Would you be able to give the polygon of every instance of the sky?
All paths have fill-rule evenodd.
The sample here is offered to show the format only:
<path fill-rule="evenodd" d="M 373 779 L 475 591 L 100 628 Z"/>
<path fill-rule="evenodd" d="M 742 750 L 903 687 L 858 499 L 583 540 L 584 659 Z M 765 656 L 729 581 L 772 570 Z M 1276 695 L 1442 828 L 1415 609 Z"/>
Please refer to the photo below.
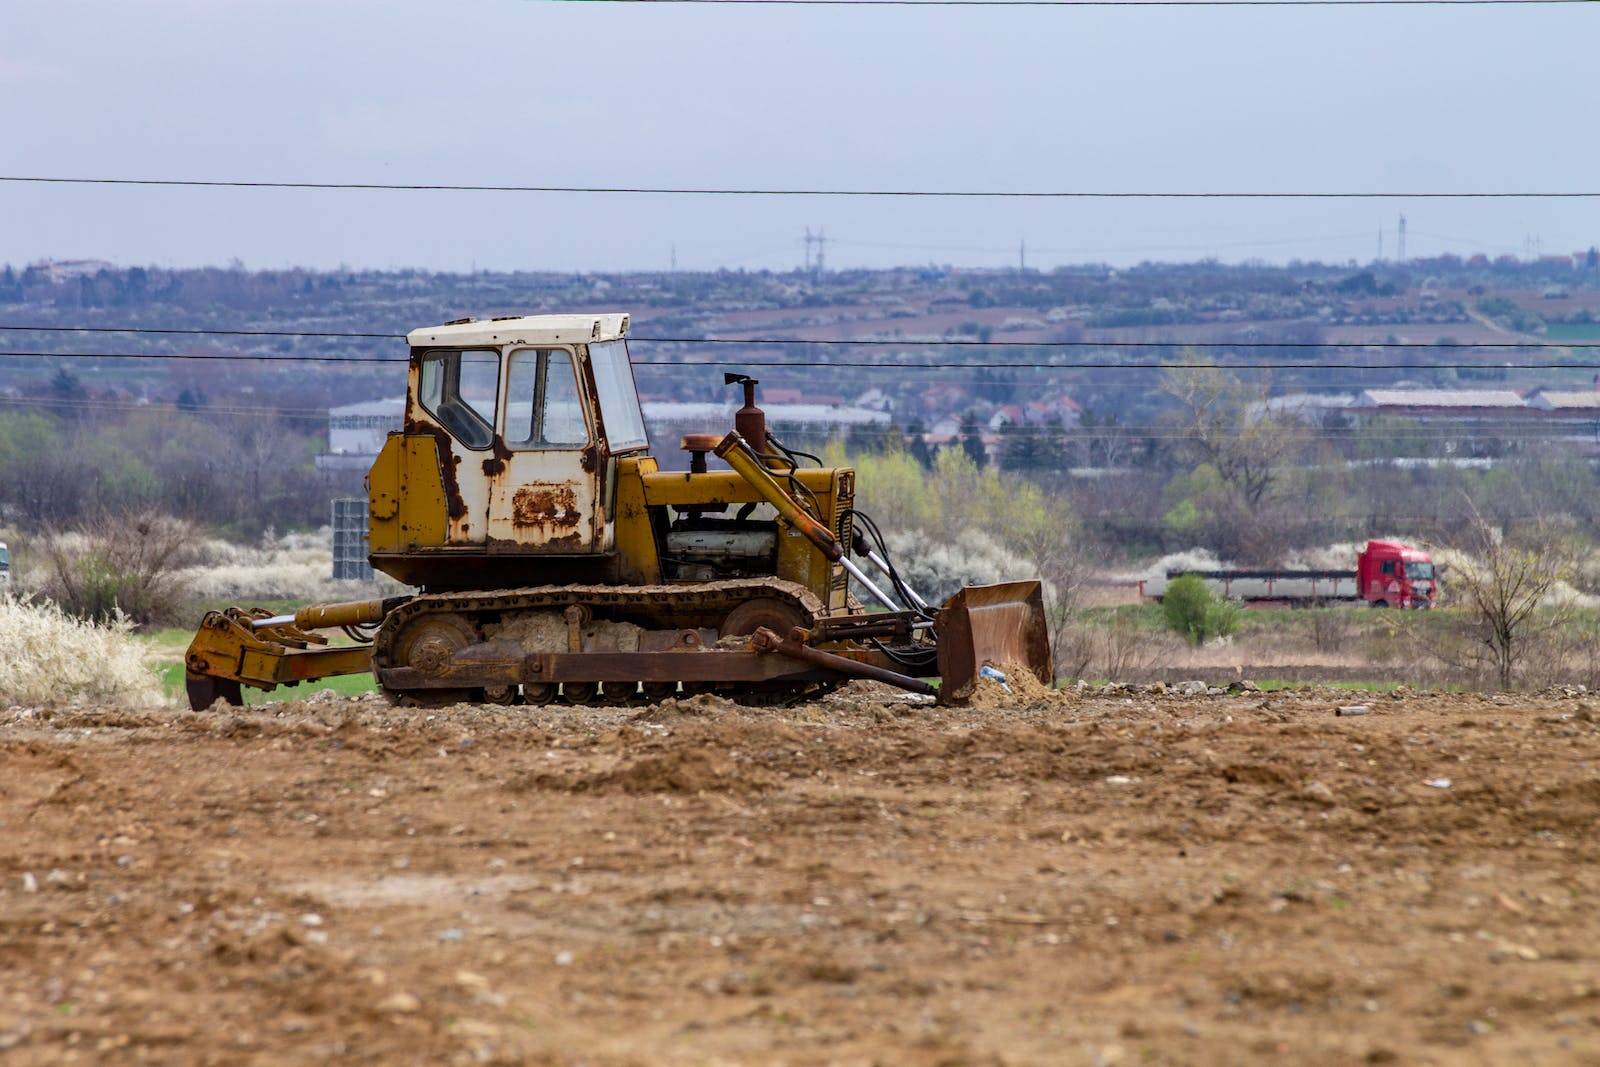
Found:
<path fill-rule="evenodd" d="M 1600 5 L 1525 7 L 1021 9 L 662 6 L 522 0 L 7 0 L 0 8 L 0 174 L 320 181 L 796 187 L 1169 190 L 1516 190 L 1600 188 L 1600 139 L 1592 134 Z M 1600 201 L 1053 201 L 828 199 L 0 186 L 0 262 L 96 257 L 122 264 L 340 267 L 592 271 L 668 268 L 787 268 L 800 264 L 805 227 L 825 231 L 829 267 L 938 263 L 972 267 L 1013 266 L 1025 241 L 1028 266 L 1200 258 L 1361 260 L 1393 254 L 1397 217 L 1407 215 L 1409 254 L 1570 252 L 1600 242 Z"/>

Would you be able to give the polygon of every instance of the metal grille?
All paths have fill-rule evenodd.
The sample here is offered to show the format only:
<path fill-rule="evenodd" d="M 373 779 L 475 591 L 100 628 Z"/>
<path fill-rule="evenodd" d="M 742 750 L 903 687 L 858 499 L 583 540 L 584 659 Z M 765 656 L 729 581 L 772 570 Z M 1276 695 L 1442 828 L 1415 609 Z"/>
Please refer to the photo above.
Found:
<path fill-rule="evenodd" d="M 368 547 L 367 500 L 363 498 L 336 498 L 332 502 L 332 578 L 373 581 L 374 573 L 368 559 Z"/>
<path fill-rule="evenodd" d="M 854 481 L 853 476 L 846 474 L 840 476 L 834 506 L 836 510 L 837 520 L 834 532 L 846 554 L 850 553 L 853 540 L 853 531 Z M 842 566 L 835 566 L 830 586 L 833 591 L 844 591 L 848 585 L 848 576 Z"/>

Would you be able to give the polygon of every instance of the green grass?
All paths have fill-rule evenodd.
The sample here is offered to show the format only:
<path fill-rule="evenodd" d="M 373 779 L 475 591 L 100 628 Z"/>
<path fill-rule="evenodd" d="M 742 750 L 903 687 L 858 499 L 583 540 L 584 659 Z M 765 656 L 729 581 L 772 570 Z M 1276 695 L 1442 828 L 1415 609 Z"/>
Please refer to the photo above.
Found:
<path fill-rule="evenodd" d="M 369 673 L 337 676 L 317 681 L 281 686 L 271 691 L 264 691 L 245 686 L 243 690 L 246 705 L 253 705 L 292 700 L 302 700 L 326 689 L 331 689 L 343 696 L 356 696 L 377 691 L 375 681 Z M 168 696 L 181 702 L 185 699 L 185 673 L 182 661 L 158 663 L 155 668 Z"/>
<path fill-rule="evenodd" d="M 148 645 L 153 667 L 160 678 L 168 696 L 181 701 L 185 700 L 185 674 L 182 657 L 195 632 L 195 626 L 160 627 L 141 631 L 134 636 Z M 306 698 L 325 689 L 331 689 L 343 696 L 354 696 L 377 691 L 375 680 L 370 674 L 337 676 L 315 681 L 282 686 L 268 692 L 245 686 L 243 691 L 246 704 L 251 705 Z M 273 614 L 291 614 L 308 602 L 301 600 L 266 600 L 249 606 L 262 608 Z M 326 633 L 331 646 L 343 646 L 355 643 L 341 633 L 330 631 Z M 210 605 L 194 605 L 191 612 L 196 626 Z"/>

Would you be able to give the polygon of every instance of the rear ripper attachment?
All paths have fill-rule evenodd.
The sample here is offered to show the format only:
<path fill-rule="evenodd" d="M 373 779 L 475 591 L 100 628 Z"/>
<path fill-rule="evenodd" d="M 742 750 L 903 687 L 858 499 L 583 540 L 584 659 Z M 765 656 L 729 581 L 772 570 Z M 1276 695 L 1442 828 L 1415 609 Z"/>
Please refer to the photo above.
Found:
<path fill-rule="evenodd" d="M 467 319 L 411 332 L 405 430 L 390 435 L 368 478 L 370 558 L 374 568 L 425 591 L 414 596 L 307 607 L 289 616 L 238 608 L 208 613 L 186 655 L 191 706 L 240 701 L 243 690 L 371 671 L 383 692 L 399 703 L 428 706 L 466 701 L 517 704 L 628 702 L 710 690 L 756 704 L 811 698 L 856 677 L 959 703 L 972 693 L 983 665 L 1024 668 L 1050 684 L 1049 644 L 1038 581 L 968 588 L 935 609 L 897 573 L 877 525 L 855 508 L 855 472 L 787 448 L 767 428 L 751 377 L 726 375 L 744 394 L 732 433 L 686 435 L 689 470 L 662 471 L 651 454 L 627 352 L 628 315 L 614 314 Z M 328 629 L 342 630 L 354 644 L 331 645 Z M 711 453 L 730 469 L 709 469 Z"/>

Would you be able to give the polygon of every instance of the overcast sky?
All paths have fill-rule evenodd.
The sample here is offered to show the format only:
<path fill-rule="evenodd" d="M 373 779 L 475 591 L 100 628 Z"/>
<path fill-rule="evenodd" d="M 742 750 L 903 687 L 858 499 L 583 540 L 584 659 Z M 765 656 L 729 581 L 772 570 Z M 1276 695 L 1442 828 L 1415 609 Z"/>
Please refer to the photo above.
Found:
<path fill-rule="evenodd" d="M 744 8 L 553 3 L 540 0 L 6 0 L 0 7 L 0 174 L 406 182 L 1041 189 L 1600 189 L 1600 138 L 1594 135 L 1600 6 L 1223 9 Z M 1372 259 L 1381 225 L 1392 256 L 1396 216 L 1408 215 L 1410 252 L 1525 252 L 1532 237 L 1556 253 L 1600 242 L 1600 203 L 1593 201 L 1339 202 L 1190 202 L 890 201 L 0 186 L 0 263 L 95 256 L 120 263 L 338 266 L 591 270 L 667 267 L 674 244 L 680 268 L 789 267 L 800 262 L 803 227 L 825 227 L 831 266 L 942 262 L 974 266 L 1013 264 L 1025 238 L 1030 265 L 1157 258 Z"/>

